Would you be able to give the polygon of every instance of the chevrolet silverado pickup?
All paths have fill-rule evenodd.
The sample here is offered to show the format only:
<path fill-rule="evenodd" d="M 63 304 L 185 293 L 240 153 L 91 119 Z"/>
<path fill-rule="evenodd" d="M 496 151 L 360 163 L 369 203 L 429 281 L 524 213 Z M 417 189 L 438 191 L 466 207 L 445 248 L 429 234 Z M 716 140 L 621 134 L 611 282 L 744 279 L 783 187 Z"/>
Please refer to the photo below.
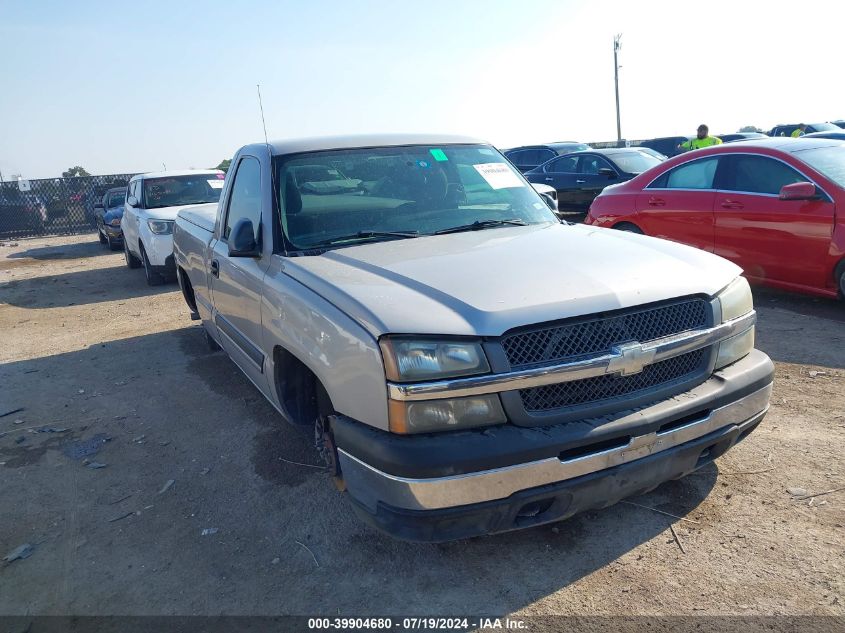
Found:
<path fill-rule="evenodd" d="M 757 427 L 768 409 L 773 377 L 772 361 L 754 347 L 755 312 L 749 287 L 736 265 L 705 251 L 641 235 L 562 222 L 516 169 L 488 143 L 465 137 L 406 135 L 310 139 L 248 145 L 235 154 L 218 203 L 181 210 L 175 222 L 173 247 L 178 279 L 192 318 L 202 322 L 209 345 L 222 348 L 287 421 L 313 429 L 317 452 L 361 519 L 406 541 L 442 541 L 500 532 L 561 520 L 586 509 L 603 507 L 688 474 L 718 458 Z"/>

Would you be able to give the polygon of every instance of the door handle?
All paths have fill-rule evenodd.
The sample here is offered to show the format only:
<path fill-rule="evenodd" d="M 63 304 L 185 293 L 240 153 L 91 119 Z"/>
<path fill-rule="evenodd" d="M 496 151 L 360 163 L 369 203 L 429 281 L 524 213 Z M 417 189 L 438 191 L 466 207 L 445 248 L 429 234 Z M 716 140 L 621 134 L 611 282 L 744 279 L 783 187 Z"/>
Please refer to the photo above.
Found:
<path fill-rule="evenodd" d="M 576 182 L 576 184 L 583 184 L 587 181 L 586 180 L 578 179 L 574 182 Z"/>
<path fill-rule="evenodd" d="M 648 201 L 648 205 L 651 206 L 660 207 L 665 206 L 665 200 L 664 200 L 660 198 L 651 197 Z"/>
<path fill-rule="evenodd" d="M 216 260 L 212 260 L 210 267 L 210 271 L 211 273 L 214 277 L 219 278 L 219 261 L 215 259 Z"/>
<path fill-rule="evenodd" d="M 744 205 L 739 202 L 730 200 L 726 200 L 721 203 L 721 207 L 725 209 L 743 209 Z"/>
<path fill-rule="evenodd" d="M 553 177 L 546 177 L 543 179 L 547 182 L 551 182 L 553 181 Z"/>

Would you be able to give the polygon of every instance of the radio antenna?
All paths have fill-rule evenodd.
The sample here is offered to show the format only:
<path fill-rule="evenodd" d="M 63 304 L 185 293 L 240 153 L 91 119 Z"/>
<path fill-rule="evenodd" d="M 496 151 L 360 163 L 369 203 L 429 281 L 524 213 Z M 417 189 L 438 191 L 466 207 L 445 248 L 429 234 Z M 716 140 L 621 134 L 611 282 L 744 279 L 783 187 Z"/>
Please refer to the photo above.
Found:
<path fill-rule="evenodd" d="M 265 144 L 269 146 L 266 128 L 265 118 L 264 115 L 262 99 L 260 89 L 260 84 L 256 84 L 259 104 L 263 129 L 265 140 Z"/>

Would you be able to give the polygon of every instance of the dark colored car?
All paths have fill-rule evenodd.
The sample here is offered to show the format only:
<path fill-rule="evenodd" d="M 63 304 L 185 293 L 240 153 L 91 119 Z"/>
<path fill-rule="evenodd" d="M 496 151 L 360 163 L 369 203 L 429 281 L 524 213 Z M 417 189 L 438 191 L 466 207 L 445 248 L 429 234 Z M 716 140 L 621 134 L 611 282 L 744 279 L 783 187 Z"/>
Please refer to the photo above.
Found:
<path fill-rule="evenodd" d="M 686 136 L 673 136 L 671 137 L 664 137 L 646 140 L 639 143 L 640 147 L 650 148 L 668 157 L 672 157 L 683 153 L 683 150 L 678 149 L 679 145 L 689 140 L 692 137 Z"/>
<path fill-rule="evenodd" d="M 37 195 L 32 193 L 19 191 L 16 186 L 0 188 L 0 237 L 24 236 L 36 234 L 42 231 L 47 220 L 47 207 L 41 198 Z"/>
<path fill-rule="evenodd" d="M 127 186 L 108 189 L 103 195 L 101 201 L 95 203 L 94 211 L 96 226 L 100 243 L 107 244 L 111 250 L 122 250 L 123 236 L 121 225 L 124 209 Z"/>
<path fill-rule="evenodd" d="M 767 134 L 772 137 L 790 137 L 795 130 L 799 128 L 799 123 L 794 124 L 781 124 L 776 126 Z M 823 132 L 830 131 L 837 132 L 840 128 L 838 126 L 832 123 L 827 122 L 825 123 L 818 123 L 806 124 L 806 129 L 805 133 Z"/>
<path fill-rule="evenodd" d="M 839 131 L 835 132 L 817 132 L 803 135 L 802 138 L 822 138 L 836 140 L 845 140 L 845 131 Z"/>
<path fill-rule="evenodd" d="M 577 152 L 557 157 L 526 173 L 525 178 L 531 182 L 551 185 L 557 192 L 559 211 L 574 211 L 586 213 L 595 197 L 608 185 L 624 182 L 663 162 L 652 155 L 634 148 L 621 148 Z"/>
<path fill-rule="evenodd" d="M 845 128 L 845 120 L 836 120 L 838 121 L 833 121 L 832 123 L 840 128 Z"/>
<path fill-rule="evenodd" d="M 753 132 L 739 132 L 741 133 L 722 134 L 716 135 L 725 143 L 755 139 L 763 139 L 767 138 L 766 134 Z"/>
<path fill-rule="evenodd" d="M 523 173 L 533 170 L 554 157 L 576 152 L 590 150 L 589 146 L 584 143 L 567 141 L 563 142 L 557 142 L 540 145 L 524 146 L 502 151 L 506 158 Z"/>

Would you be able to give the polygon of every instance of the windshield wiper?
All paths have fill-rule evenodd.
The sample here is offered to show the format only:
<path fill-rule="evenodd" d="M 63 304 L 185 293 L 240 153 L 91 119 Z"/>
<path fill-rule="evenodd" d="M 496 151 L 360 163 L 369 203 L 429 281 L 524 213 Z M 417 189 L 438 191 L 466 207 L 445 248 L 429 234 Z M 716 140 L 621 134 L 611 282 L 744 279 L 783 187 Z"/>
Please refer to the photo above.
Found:
<path fill-rule="evenodd" d="M 433 234 L 437 235 L 482 229 L 505 225 L 524 226 L 528 224 L 524 221 L 519 219 L 488 219 L 486 220 L 478 220 L 470 224 L 461 225 L 438 230 Z"/>
<path fill-rule="evenodd" d="M 378 237 L 409 238 L 419 237 L 419 231 L 385 231 L 363 230 L 356 233 L 336 237 L 313 244 L 308 246 L 309 249 L 335 245 L 344 242 L 360 239 L 366 239 Z"/>

